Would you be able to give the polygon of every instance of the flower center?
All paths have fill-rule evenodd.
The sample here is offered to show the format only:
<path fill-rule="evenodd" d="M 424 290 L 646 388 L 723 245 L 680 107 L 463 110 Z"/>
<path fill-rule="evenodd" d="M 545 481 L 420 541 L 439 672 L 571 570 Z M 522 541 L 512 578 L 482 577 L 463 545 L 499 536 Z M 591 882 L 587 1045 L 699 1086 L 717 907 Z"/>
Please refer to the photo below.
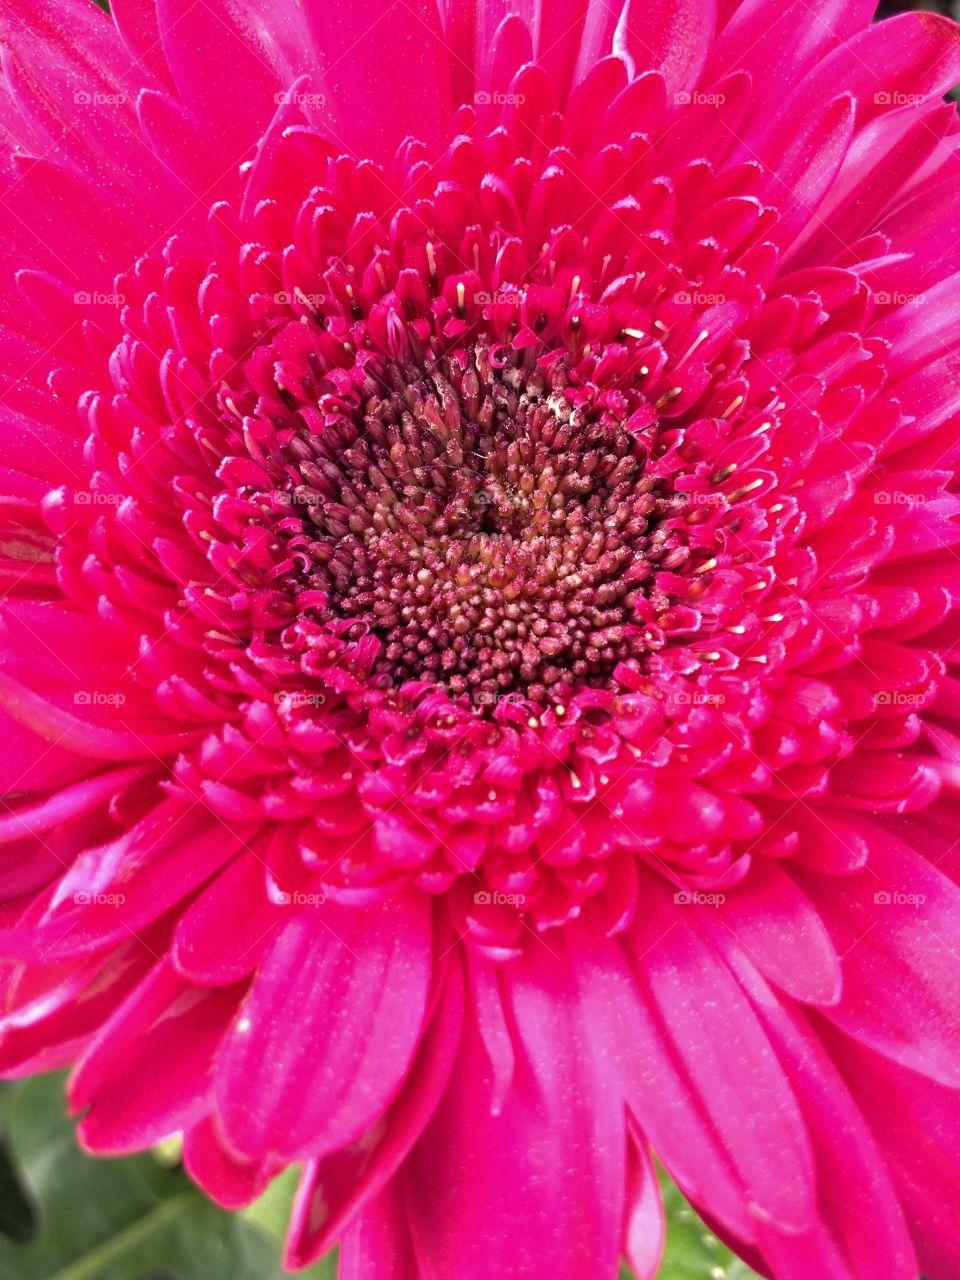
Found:
<path fill-rule="evenodd" d="M 671 482 L 645 468 L 655 439 L 649 412 L 627 422 L 630 403 L 621 390 L 584 385 L 562 359 L 543 369 L 525 353 L 479 344 L 426 368 L 388 364 L 377 374 L 377 391 L 319 435 L 300 435 L 294 443 L 300 480 L 296 494 L 306 538 L 298 537 L 298 550 L 309 552 L 301 583 L 322 623 L 338 623 L 352 640 L 372 634 L 382 645 L 374 669 L 382 688 L 424 678 L 443 683 L 451 695 L 482 705 L 502 698 L 561 699 L 572 686 L 608 686 L 618 663 L 637 661 L 664 640 L 650 620 L 647 593 L 656 568 L 671 568 L 686 555 L 663 520 L 677 511 Z"/>

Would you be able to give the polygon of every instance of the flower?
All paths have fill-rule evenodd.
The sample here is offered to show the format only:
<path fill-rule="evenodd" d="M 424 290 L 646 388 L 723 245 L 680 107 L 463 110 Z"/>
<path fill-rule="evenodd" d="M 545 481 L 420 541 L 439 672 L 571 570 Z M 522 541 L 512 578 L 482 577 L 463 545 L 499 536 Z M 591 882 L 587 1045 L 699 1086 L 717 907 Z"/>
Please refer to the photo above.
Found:
<path fill-rule="evenodd" d="M 665 0 L 488 6 L 304 0 L 116 0 L 114 22 L 81 0 L 10 0 L 0 21 L 4 73 L 2 625 L 3 813 L 1 1069 L 11 1076 L 75 1063 L 69 1095 L 90 1151 L 131 1152 L 182 1130 L 187 1169 L 223 1205 L 247 1203 L 287 1164 L 303 1162 L 287 1261 L 304 1265 L 342 1239 L 342 1276 L 450 1280 L 613 1277 L 622 1254 L 642 1279 L 656 1273 L 663 1231 L 651 1150 L 722 1238 L 768 1276 L 950 1280 L 960 1264 L 960 1014 L 956 600 L 960 592 L 956 427 L 959 411 L 956 111 L 940 99 L 960 75 L 958 28 L 926 13 L 869 25 L 869 5 Z"/>

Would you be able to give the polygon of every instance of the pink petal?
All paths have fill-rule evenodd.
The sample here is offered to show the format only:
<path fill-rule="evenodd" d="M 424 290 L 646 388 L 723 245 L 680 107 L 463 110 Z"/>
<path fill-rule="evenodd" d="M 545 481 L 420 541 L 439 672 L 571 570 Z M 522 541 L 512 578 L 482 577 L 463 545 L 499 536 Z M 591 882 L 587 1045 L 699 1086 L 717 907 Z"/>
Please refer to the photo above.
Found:
<path fill-rule="evenodd" d="M 827 1016 L 850 1035 L 905 1066 L 952 1087 L 960 1086 L 960 1067 L 956 1051 L 960 1036 L 960 966 L 953 940 L 960 905 L 960 888 L 887 831 L 864 821 L 871 852 L 868 866 L 857 875 L 824 882 L 807 876 L 801 881 L 833 938 L 842 963 L 843 993 L 839 1003 L 825 1010 Z"/>
<path fill-rule="evenodd" d="M 0 733 L 4 746 L 0 759 L 0 793 L 6 794 L 37 792 L 43 793 L 67 785 L 90 772 L 90 762 L 61 746 L 53 745 L 46 739 L 32 731 L 0 709 Z"/>
<path fill-rule="evenodd" d="M 784 119 L 807 112 L 826 96 L 834 96 L 839 85 L 854 95 L 858 104 L 858 126 L 877 115 L 883 115 L 907 93 L 911 102 L 940 97 L 951 89 L 960 78 L 960 33 L 956 23 L 939 14 L 917 11 L 898 15 L 888 20 L 872 24 L 858 23 L 848 42 L 835 49 L 783 101 L 781 112 Z"/>
<path fill-rule="evenodd" d="M 682 91 L 688 91 L 696 85 L 707 59 L 714 33 L 715 15 L 713 0 L 627 0 L 615 35 L 614 50 L 627 56 L 638 75 L 647 70 L 657 70 L 662 74 L 670 97 Z"/>
<path fill-rule="evenodd" d="M 0 1069 L 11 1075 L 24 1075 L 62 1068 L 76 1061 L 105 1021 L 155 963 L 156 955 L 150 944 L 153 940 L 148 933 L 145 941 L 133 937 L 103 958 L 97 957 L 85 963 L 71 962 L 62 966 L 27 966 L 15 971 L 4 992 L 4 1014 L 0 1021 Z"/>
<path fill-rule="evenodd" d="M 827 1038 L 830 1052 L 842 1068 L 878 1143 L 885 1153 L 919 1255 L 921 1272 L 932 1277 L 952 1276 L 960 1250 L 960 1223 L 954 1207 L 960 1200 L 960 1093 L 942 1086 L 834 1033 Z"/>
<path fill-rule="evenodd" d="M 346 1233 L 342 1242 L 338 1274 L 339 1280 L 367 1280 L 375 1275 L 378 1280 L 423 1280 L 414 1255 L 406 1209 L 403 1199 L 401 1179 L 395 1179 L 359 1216 Z"/>
<path fill-rule="evenodd" d="M 883 339 L 891 344 L 890 366 L 898 372 L 905 373 L 942 354 L 944 349 L 954 343 L 960 328 L 960 317 L 957 312 L 956 299 L 960 276 L 959 272 L 944 279 L 915 298 L 912 306 L 893 309 L 873 331 L 874 335 Z"/>
<path fill-rule="evenodd" d="M 583 1014 L 596 1055 L 614 1073 L 643 1134 L 688 1197 L 704 1201 L 723 1222 L 742 1235 L 751 1235 L 752 1221 L 743 1182 L 697 1090 L 690 1084 L 653 1013 L 652 1006 L 635 980 L 620 946 L 613 942 L 600 946 L 585 939 L 576 951 Z"/>
<path fill-rule="evenodd" d="M 61 878 L 54 896 L 47 902 L 38 902 L 43 914 L 36 920 L 0 932 L 0 952 L 48 963 L 115 945 L 155 920 L 176 903 L 181 901 L 235 855 L 245 839 L 199 810 L 188 809 L 179 801 L 165 801 L 113 842 L 83 851 Z"/>
<path fill-rule="evenodd" d="M 841 41 L 862 30 L 869 21 L 876 6 L 873 0 L 828 0 L 818 6 L 815 20 L 811 20 L 806 0 L 790 0 L 787 4 L 773 8 L 767 0 L 743 0 L 714 44 L 704 80 L 709 83 L 740 68 L 753 72 L 756 95 L 754 113 L 761 125 L 766 122 L 764 108 L 770 102 L 779 103 L 803 74 Z M 831 82 L 828 99 L 846 86 L 846 80 L 836 76 Z"/>
<path fill-rule="evenodd" d="M 737 945 L 742 946 L 768 979 L 796 998 L 814 1004 L 833 1004 L 840 995 L 840 967 L 830 936 L 809 900 L 786 873 L 767 859 L 757 858 L 744 882 L 726 891 L 725 902 L 717 907 L 717 919 L 731 934 Z"/>
<path fill-rule="evenodd" d="M 222 0 L 206 0 L 200 5 L 184 0 L 157 0 L 157 12 L 163 51 L 184 105 L 218 139 L 222 149 L 218 170 L 208 176 L 213 183 L 225 169 L 235 169 L 246 157 L 276 109 L 276 96 L 297 76 L 287 57 L 285 44 L 294 40 L 297 27 L 290 15 L 291 5 L 278 4 L 274 20 L 266 24 L 254 3 L 229 5 Z"/>
<path fill-rule="evenodd" d="M 850 95 L 845 94 L 822 103 L 799 123 L 794 119 L 772 133 L 762 146 L 758 157 L 769 175 L 767 186 L 769 197 L 780 211 L 781 218 L 772 235 L 778 244 L 788 247 L 817 210 L 833 183 L 847 153 L 853 133 L 855 102 Z M 750 148 L 744 158 L 752 159 L 757 154 Z"/>
<path fill-rule="evenodd" d="M 899 198 L 921 159 L 933 151 L 954 114 L 953 108 L 940 106 L 921 113 L 912 106 L 872 121 L 856 135 L 833 185 L 818 211 L 818 217 L 791 253 L 790 263 L 816 263 L 829 260 L 870 229 Z"/>
<path fill-rule="evenodd" d="M 449 55 L 442 37 L 437 9 L 432 0 L 410 0 L 399 6 L 386 0 L 375 0 L 365 9 L 363 22 L 357 27 L 355 9 L 344 0 L 305 0 L 305 17 L 319 56 L 321 85 L 335 122 L 334 136 L 345 145 L 378 159 L 390 156 L 408 133 L 437 148 L 445 138 L 451 110 Z"/>
<path fill-rule="evenodd" d="M 639 1138 L 631 1142 L 628 1160 L 627 1214 L 624 1233 L 623 1253 L 634 1275 L 636 1280 L 653 1280 L 659 1270 L 665 1243 L 666 1232 L 662 1201 L 656 1173 L 645 1141 Z"/>
<path fill-rule="evenodd" d="M 854 1100 L 827 1054 L 803 1017 L 778 1004 L 766 984 L 737 951 L 731 940 L 722 944 L 732 967 L 753 998 L 798 1096 L 810 1136 L 817 1167 L 818 1213 L 805 1233 L 779 1232 L 773 1223 L 759 1223 L 756 1240 L 777 1279 L 796 1280 L 819 1274 L 856 1279 L 861 1276 L 888 1275 L 894 1280 L 915 1280 L 917 1269 L 913 1249 L 887 1165 Z M 849 1202 L 870 1204 L 869 1216 L 848 1211 Z M 837 1198 L 835 1188 L 844 1186 L 846 1199 Z"/>
<path fill-rule="evenodd" d="M 320 1157 L 356 1140 L 379 1116 L 400 1088 L 420 1038 L 431 973 L 429 907 L 423 895 L 412 894 L 364 911 L 327 904 L 301 911 L 276 935 L 223 1046 L 217 1066 L 217 1098 L 228 1142 L 240 1153 L 254 1160 L 272 1154 L 283 1160 Z"/>
<path fill-rule="evenodd" d="M 332 1246 L 346 1223 L 384 1190 L 422 1132 L 446 1086 L 459 1043 L 464 1009 L 463 978 L 458 964 L 451 969 L 449 980 L 404 1086 L 382 1122 L 350 1146 L 306 1165 L 292 1214 L 286 1262 L 292 1268 L 305 1266 L 323 1256 Z"/>
<path fill-rule="evenodd" d="M 623 1221 L 626 1139 L 623 1099 L 592 1044 L 572 987 L 568 962 L 544 948 L 537 947 L 503 972 L 505 995 L 515 1024 L 517 1069 L 498 1111 L 494 1105 L 494 1081 L 475 1020 L 467 1018 L 459 1059 L 445 1095 L 411 1158 L 407 1201 L 422 1280 L 487 1280 L 494 1274 L 506 1280 L 533 1280 L 546 1274 L 558 1280 L 611 1275 L 615 1271 Z M 563 1170 L 562 1178 L 544 1173 Z"/>
<path fill-rule="evenodd" d="M 183 1145 L 183 1161 L 188 1174 L 218 1203 L 229 1210 L 241 1208 L 253 1202 L 268 1186 L 273 1172 L 271 1166 L 263 1162 L 245 1160 L 230 1149 L 223 1135 L 219 1120 L 215 1114 L 206 1116 L 185 1133 Z"/>
<path fill-rule="evenodd" d="M 171 947 L 171 960 L 182 977 L 203 985 L 229 985 L 247 976 L 257 965 L 276 928 L 287 921 L 289 910 L 271 904 L 266 894 L 266 873 L 261 861 L 245 852 L 222 871 L 190 906 L 178 922 Z"/>
<path fill-rule="evenodd" d="M 136 60 L 146 66 L 157 79 L 168 87 L 172 87 L 170 73 L 162 51 L 156 5 L 154 0 L 113 0 L 110 6 L 110 13 L 124 42 Z"/>
<path fill-rule="evenodd" d="M 755 1009 L 719 955 L 703 937 L 716 924 L 709 915 L 701 928 L 696 913 L 712 913 L 710 905 L 677 905 L 669 901 L 663 889 L 652 880 L 630 937 L 640 991 L 656 1011 L 680 1070 L 687 1076 L 736 1166 L 754 1213 L 787 1229 L 800 1230 L 809 1222 L 813 1211 L 813 1173 L 809 1141 L 796 1098 Z"/>
<path fill-rule="evenodd" d="M 194 1123 L 209 1107 L 214 1053 L 235 1011 L 242 990 L 234 988 L 211 991 L 189 986 L 175 975 L 168 961 L 164 959 L 110 1019 L 70 1079 L 69 1093 L 72 1109 L 86 1113 L 78 1128 L 81 1139 L 89 1149 L 117 1154 L 145 1148 Z M 144 1074 L 149 1073 L 150 1089 L 143 1088 Z M 153 1070 L 156 1063 L 163 1062 L 163 1071 Z"/>
<path fill-rule="evenodd" d="M 100 808 L 128 784 L 148 776 L 151 771 L 148 766 L 135 766 L 108 771 L 70 786 L 41 800 L 17 807 L 0 816 L 0 845 L 29 835 L 47 831 L 54 826 L 75 819 L 90 810 Z"/>

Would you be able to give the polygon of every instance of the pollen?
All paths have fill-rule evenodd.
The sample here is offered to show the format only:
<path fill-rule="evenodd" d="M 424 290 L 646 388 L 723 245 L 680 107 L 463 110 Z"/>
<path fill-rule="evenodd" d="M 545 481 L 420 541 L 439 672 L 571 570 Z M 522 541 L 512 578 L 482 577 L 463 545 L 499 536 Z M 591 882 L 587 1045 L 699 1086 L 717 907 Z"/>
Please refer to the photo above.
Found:
<path fill-rule="evenodd" d="M 379 648 L 375 670 L 383 688 L 423 679 L 439 682 L 455 698 L 486 708 L 507 697 L 554 705 L 577 687 L 608 687 L 618 663 L 638 664 L 663 638 L 650 623 L 649 597 L 658 567 L 671 571 L 689 558 L 669 481 L 648 471 L 651 435 L 625 427 L 620 399 L 579 383 L 561 360 L 545 371 L 519 352 L 498 359 L 483 342 L 454 359 L 442 359 L 429 366 L 390 364 L 383 369 L 354 413 L 344 415 L 322 434 L 301 433 L 286 447 L 299 481 L 291 487 L 300 521 L 286 523 L 296 540 L 299 588 L 316 620 L 354 643 L 373 637 Z"/>

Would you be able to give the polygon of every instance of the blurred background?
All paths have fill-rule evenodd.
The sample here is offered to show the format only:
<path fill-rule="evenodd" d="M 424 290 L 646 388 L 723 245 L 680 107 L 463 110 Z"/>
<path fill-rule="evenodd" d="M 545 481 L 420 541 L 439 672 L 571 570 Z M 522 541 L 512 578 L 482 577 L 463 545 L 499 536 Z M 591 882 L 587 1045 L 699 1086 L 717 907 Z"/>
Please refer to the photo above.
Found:
<path fill-rule="evenodd" d="M 936 0 L 932 0 L 928 3 L 890 2 L 884 0 L 880 4 L 876 14 L 878 18 L 888 17 L 898 12 L 910 9 L 921 9 L 939 12 L 960 21 L 960 0 L 942 0 L 939 4 Z"/>
<path fill-rule="evenodd" d="M 236 1214 L 222 1213 L 197 1191 L 182 1172 L 177 1141 L 143 1155 L 117 1160 L 92 1160 L 76 1146 L 72 1123 L 64 1117 L 63 1076 L 58 1074 L 0 1087 L 0 1280 L 278 1280 L 284 1273 L 281 1267 L 282 1240 L 296 1179 L 284 1174 L 251 1208 Z M 661 1177 L 668 1228 L 666 1252 L 658 1280 L 758 1280 L 756 1274 L 735 1258 L 704 1226 L 668 1179 Z M 933 10 L 960 20 L 960 0 L 930 0 L 923 4 L 883 0 L 877 14 L 882 18 L 912 7 Z M 336 1280 L 335 1256 L 299 1274 L 306 1280 Z M 631 1280 L 625 1268 L 620 1280 Z"/>
<path fill-rule="evenodd" d="M 221 1212 L 197 1191 L 181 1169 L 178 1141 L 141 1155 L 122 1159 L 90 1159 L 77 1149 L 72 1123 L 64 1117 L 64 1075 L 53 1074 L 0 1088 L 0 1280 L 280 1280 L 282 1241 L 296 1179 L 286 1173 L 250 1208 L 235 1214 Z M 669 1233 L 666 1254 L 658 1280 L 748 1280 L 756 1274 L 734 1258 L 701 1223 L 677 1190 L 664 1177 L 663 1186 Z M 297 1274 L 305 1280 L 336 1280 L 335 1256 Z M 632 1280 L 625 1268 L 620 1280 Z"/>
<path fill-rule="evenodd" d="M 901 13 L 905 9 L 931 9 L 935 13 L 946 13 L 948 17 L 960 19 L 960 0 L 950 0 L 946 3 L 937 4 L 935 0 L 930 4 L 901 4 L 893 3 L 888 5 L 887 0 L 883 0 L 877 11 L 877 18 L 887 18 L 894 13 Z"/>

